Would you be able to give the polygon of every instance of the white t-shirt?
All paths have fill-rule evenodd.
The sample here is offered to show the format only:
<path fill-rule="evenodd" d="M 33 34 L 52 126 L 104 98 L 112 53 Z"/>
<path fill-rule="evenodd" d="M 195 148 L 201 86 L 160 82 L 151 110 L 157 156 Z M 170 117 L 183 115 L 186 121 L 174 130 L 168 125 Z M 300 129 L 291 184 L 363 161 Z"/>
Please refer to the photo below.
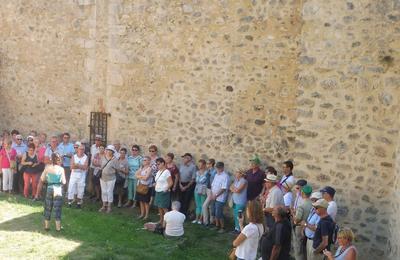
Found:
<path fill-rule="evenodd" d="M 235 255 L 239 258 L 247 260 L 252 260 L 256 259 L 256 257 L 258 245 L 259 240 L 264 231 L 263 226 L 264 225 L 260 224 L 249 223 L 249 224 L 245 226 L 241 233 L 246 236 L 246 239 L 236 248 Z"/>
<path fill-rule="evenodd" d="M 227 197 L 228 193 L 227 191 L 229 187 L 229 176 L 225 172 L 221 172 L 216 174 L 213 181 L 211 185 L 212 194 L 216 195 L 217 194 L 223 189 L 226 190 L 216 198 L 216 201 L 221 202 L 226 202 Z"/>
<path fill-rule="evenodd" d="M 287 207 L 291 207 L 293 202 L 293 194 L 292 192 L 288 192 L 284 195 L 283 199 L 284 197 L 284 205 Z"/>
<path fill-rule="evenodd" d="M 330 201 L 328 204 L 327 212 L 333 220 L 334 221 L 336 222 L 337 209 L 337 205 L 335 201 Z"/>
<path fill-rule="evenodd" d="M 95 168 L 95 166 L 93 164 L 94 157 L 98 152 L 99 154 L 99 149 L 100 151 L 99 147 L 96 146 L 96 144 L 93 144 L 90 149 L 91 157 L 91 162 L 90 166 L 91 168 Z"/>
<path fill-rule="evenodd" d="M 279 187 L 275 185 L 269 192 L 265 203 L 265 208 L 273 208 L 277 206 L 283 206 L 284 204 L 283 193 Z"/>
<path fill-rule="evenodd" d="M 171 176 L 170 171 L 167 169 L 166 169 L 162 171 L 158 171 L 156 174 L 155 181 L 156 181 L 155 190 L 157 192 L 164 192 L 168 191 L 168 183 L 167 179 Z"/>
<path fill-rule="evenodd" d="M 165 229 L 165 234 L 169 236 L 181 236 L 185 233 L 184 232 L 183 224 L 185 220 L 185 215 L 175 210 L 174 210 L 167 212 L 164 216 L 164 220 L 166 224 Z"/>

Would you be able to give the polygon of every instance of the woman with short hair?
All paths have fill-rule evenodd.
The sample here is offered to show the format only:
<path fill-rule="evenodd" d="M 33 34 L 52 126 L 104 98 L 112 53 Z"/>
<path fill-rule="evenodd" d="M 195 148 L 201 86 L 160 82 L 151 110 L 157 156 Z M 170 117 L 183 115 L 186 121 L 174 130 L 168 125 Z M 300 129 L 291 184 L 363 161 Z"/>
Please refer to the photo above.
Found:
<path fill-rule="evenodd" d="M 174 159 L 175 155 L 171 152 L 170 152 L 166 154 L 165 159 L 167 169 L 170 171 L 173 183 L 173 185 L 171 189 L 171 200 L 178 200 L 179 198 L 179 170 L 176 164 L 174 163 Z"/>
<path fill-rule="evenodd" d="M 238 234 L 240 233 L 241 229 L 240 230 L 239 219 L 239 213 L 241 212 L 243 213 L 245 209 L 247 201 L 247 181 L 245 178 L 245 171 L 240 169 L 235 172 L 235 177 L 234 182 L 230 185 L 230 190 L 232 193 L 233 207 L 232 205 L 233 210 L 234 222 L 235 228 L 233 232 L 233 233 Z"/>
<path fill-rule="evenodd" d="M 325 249 L 323 253 L 327 258 L 327 260 L 356 260 L 358 254 L 357 250 L 353 244 L 352 244 L 354 240 L 354 235 L 353 231 L 349 228 L 343 228 L 339 230 L 338 234 L 337 239 L 339 246 L 334 256 L 331 251 L 329 251 Z"/>
<path fill-rule="evenodd" d="M 131 150 L 131 154 L 128 158 L 128 165 L 129 169 L 128 178 L 128 200 L 124 207 L 128 207 L 130 206 L 135 207 L 136 201 L 136 188 L 137 184 L 136 173 L 140 168 L 142 164 L 143 158 L 140 154 L 140 149 L 139 145 L 133 144 Z"/>
<path fill-rule="evenodd" d="M 71 164 L 71 172 L 70 179 L 68 187 L 68 206 L 71 207 L 76 195 L 77 201 L 76 207 L 81 208 L 82 206 L 84 193 L 86 182 L 85 183 L 88 167 L 88 156 L 84 153 L 85 149 L 85 145 L 79 144 L 78 148 L 77 153 L 72 156 L 70 166 Z"/>
<path fill-rule="evenodd" d="M 111 210 L 113 200 L 113 196 L 114 188 L 116 180 L 116 172 L 118 168 L 118 161 L 114 155 L 116 151 L 113 145 L 108 145 L 105 150 L 105 160 L 102 161 L 101 175 L 100 180 L 101 193 L 103 205 L 99 210 L 99 212 L 103 212 L 110 213 L 112 209 Z"/>
<path fill-rule="evenodd" d="M 44 214 L 45 221 L 44 222 L 44 226 L 45 230 L 49 230 L 49 224 L 52 210 L 54 209 L 56 229 L 56 231 L 61 231 L 61 214 L 63 201 L 62 190 L 62 185 L 66 185 L 66 180 L 65 175 L 64 168 L 60 166 L 62 162 L 60 155 L 54 152 L 51 156 L 50 163 L 46 167 L 43 172 L 41 176 L 41 183 L 47 183 L 47 187 L 45 203 Z"/>
<path fill-rule="evenodd" d="M 148 220 L 149 209 L 150 195 L 151 197 L 149 185 L 151 184 L 152 173 L 151 171 L 150 162 L 151 160 L 149 156 L 145 156 L 143 159 L 143 163 L 141 167 L 136 173 L 137 183 L 136 196 L 136 200 L 139 201 L 140 205 L 140 214 L 137 219 L 139 219 L 143 218 L 144 220 Z"/>
<path fill-rule="evenodd" d="M 99 201 L 101 197 L 100 198 L 101 193 L 100 184 L 100 175 L 99 173 L 101 169 L 102 163 L 104 161 L 106 161 L 105 154 L 105 145 L 101 142 L 98 149 L 99 152 L 94 155 L 93 158 L 92 165 L 94 169 L 93 171 L 92 180 L 92 184 L 95 192 L 95 196 L 94 201 Z"/>
<path fill-rule="evenodd" d="M 126 156 L 127 152 L 127 149 L 123 147 L 124 148 L 120 148 L 119 153 L 118 164 L 117 171 L 115 188 L 118 195 L 118 208 L 122 208 L 122 202 L 126 180 L 126 178 L 128 174 L 128 161 Z"/>
<path fill-rule="evenodd" d="M 233 246 L 236 248 L 235 252 L 235 256 L 239 259 L 253 260 L 256 259 L 257 252 L 259 241 L 264 231 L 263 222 L 264 218 L 261 203 L 257 200 L 253 200 L 248 202 L 246 212 L 247 219 L 249 223 L 244 228 L 243 221 L 244 219 L 242 215 L 239 219 L 240 228 L 241 232 L 238 236 L 233 242 Z"/>
<path fill-rule="evenodd" d="M 11 193 L 13 188 L 13 176 L 16 171 L 16 159 L 17 153 L 15 149 L 11 147 L 12 143 L 12 139 L 6 139 L 3 143 L 3 147 L 0 151 L 0 162 L 1 170 L 3 177 L 3 191 Z"/>
<path fill-rule="evenodd" d="M 23 175 L 24 185 L 23 194 L 25 198 L 28 198 L 30 185 L 32 182 L 32 198 L 35 198 L 36 196 L 38 180 L 40 176 L 39 174 L 43 171 L 42 170 L 39 163 L 37 154 L 35 152 L 35 147 L 34 143 L 30 143 L 29 145 L 28 143 L 28 151 L 24 153 L 21 160 L 21 164 L 23 167 Z"/>
<path fill-rule="evenodd" d="M 157 163 L 158 171 L 155 178 L 155 191 L 156 193 L 154 203 L 158 208 L 160 216 L 160 223 L 162 224 L 165 213 L 167 213 L 170 206 L 171 201 L 170 190 L 173 184 L 172 178 L 170 173 L 166 166 L 165 160 L 162 158 L 157 158 L 156 163 Z"/>
<path fill-rule="evenodd" d="M 159 158 L 158 153 L 158 149 L 156 145 L 152 144 L 148 148 L 150 160 L 150 165 L 152 173 L 152 180 L 149 186 L 150 190 L 150 194 L 151 196 L 149 204 L 152 205 L 155 195 L 155 177 L 158 170 L 157 163 L 156 165 L 156 160 Z"/>
<path fill-rule="evenodd" d="M 207 194 L 206 193 L 207 187 L 206 162 L 203 158 L 198 161 L 198 169 L 196 172 L 196 185 L 194 190 L 195 206 L 195 212 L 196 216 L 195 220 L 192 221 L 192 223 L 202 224 L 203 220 L 202 207 L 206 199 Z"/>

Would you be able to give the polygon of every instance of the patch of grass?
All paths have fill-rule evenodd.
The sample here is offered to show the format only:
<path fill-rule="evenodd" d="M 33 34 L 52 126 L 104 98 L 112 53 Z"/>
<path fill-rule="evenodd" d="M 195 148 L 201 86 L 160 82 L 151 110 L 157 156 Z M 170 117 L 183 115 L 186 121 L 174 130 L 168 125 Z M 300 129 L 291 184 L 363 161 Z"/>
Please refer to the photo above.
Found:
<path fill-rule="evenodd" d="M 63 207 L 62 220 L 63 229 L 60 233 L 55 231 L 53 219 L 50 231 L 43 231 L 43 202 L 33 202 L 17 195 L 11 195 L 0 194 L 0 259 L 117 259 L 226 259 L 226 254 L 231 247 L 231 242 L 234 237 L 229 234 L 218 234 L 195 224 L 185 223 L 185 238 L 178 240 L 169 240 L 160 235 L 154 234 L 142 229 L 144 222 L 133 218 L 138 213 L 136 209 L 114 209 L 113 213 L 109 214 L 97 213 L 98 204 L 85 204 L 83 209 L 78 209 Z M 150 215 L 153 221 L 159 220 L 157 215 Z"/>

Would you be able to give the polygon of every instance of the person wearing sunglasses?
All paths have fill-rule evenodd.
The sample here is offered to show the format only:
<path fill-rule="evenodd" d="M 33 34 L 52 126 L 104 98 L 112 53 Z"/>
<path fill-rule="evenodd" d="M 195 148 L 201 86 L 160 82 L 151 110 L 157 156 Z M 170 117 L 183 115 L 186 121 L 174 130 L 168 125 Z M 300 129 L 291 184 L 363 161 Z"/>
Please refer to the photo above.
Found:
<path fill-rule="evenodd" d="M 142 166 L 143 158 L 140 154 L 140 149 L 139 145 L 135 144 L 133 144 L 131 150 L 131 154 L 128 158 L 128 166 L 129 170 L 128 177 L 128 200 L 124 205 L 124 207 L 135 207 L 136 205 L 136 188 L 137 184 L 136 173 L 140 168 Z"/>
<path fill-rule="evenodd" d="M 17 154 L 16 159 L 16 171 L 13 177 L 13 190 L 18 193 L 23 192 L 23 173 L 21 170 L 22 166 L 21 163 L 22 157 L 27 151 L 27 145 L 23 142 L 23 138 L 22 135 L 18 134 L 17 136 L 16 134 L 16 139 L 15 143 L 12 144 L 12 148 L 14 148 Z"/>
<path fill-rule="evenodd" d="M 74 154 L 72 158 L 70 163 L 72 171 L 70 180 L 68 188 L 68 205 L 70 208 L 75 200 L 75 195 L 77 198 L 77 203 L 76 207 L 80 209 L 83 202 L 83 198 L 86 182 L 85 183 L 86 178 L 86 174 L 88 167 L 88 158 L 84 152 L 86 148 L 79 141 L 74 144 L 79 146 L 76 154 Z"/>
<path fill-rule="evenodd" d="M 320 221 L 318 222 L 317 227 L 314 234 L 313 241 L 313 249 L 312 253 L 308 259 L 313 260 L 323 260 L 324 256 L 323 251 L 328 250 L 329 251 L 332 244 L 332 239 L 334 231 L 335 225 L 333 219 L 329 215 L 327 211 L 329 204 L 325 199 L 321 199 L 312 204 L 315 209 L 316 213 L 320 217 Z"/>

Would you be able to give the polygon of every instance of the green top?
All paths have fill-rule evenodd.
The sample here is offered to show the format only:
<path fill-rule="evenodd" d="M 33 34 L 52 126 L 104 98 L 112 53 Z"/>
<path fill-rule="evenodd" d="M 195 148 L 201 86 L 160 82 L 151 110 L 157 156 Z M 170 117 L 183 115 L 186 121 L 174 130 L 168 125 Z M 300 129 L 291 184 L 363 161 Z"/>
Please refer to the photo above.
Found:
<path fill-rule="evenodd" d="M 46 180 L 49 186 L 52 185 L 61 185 L 62 182 L 61 181 L 62 175 L 59 173 L 49 173 L 51 172 L 47 173 Z"/>

